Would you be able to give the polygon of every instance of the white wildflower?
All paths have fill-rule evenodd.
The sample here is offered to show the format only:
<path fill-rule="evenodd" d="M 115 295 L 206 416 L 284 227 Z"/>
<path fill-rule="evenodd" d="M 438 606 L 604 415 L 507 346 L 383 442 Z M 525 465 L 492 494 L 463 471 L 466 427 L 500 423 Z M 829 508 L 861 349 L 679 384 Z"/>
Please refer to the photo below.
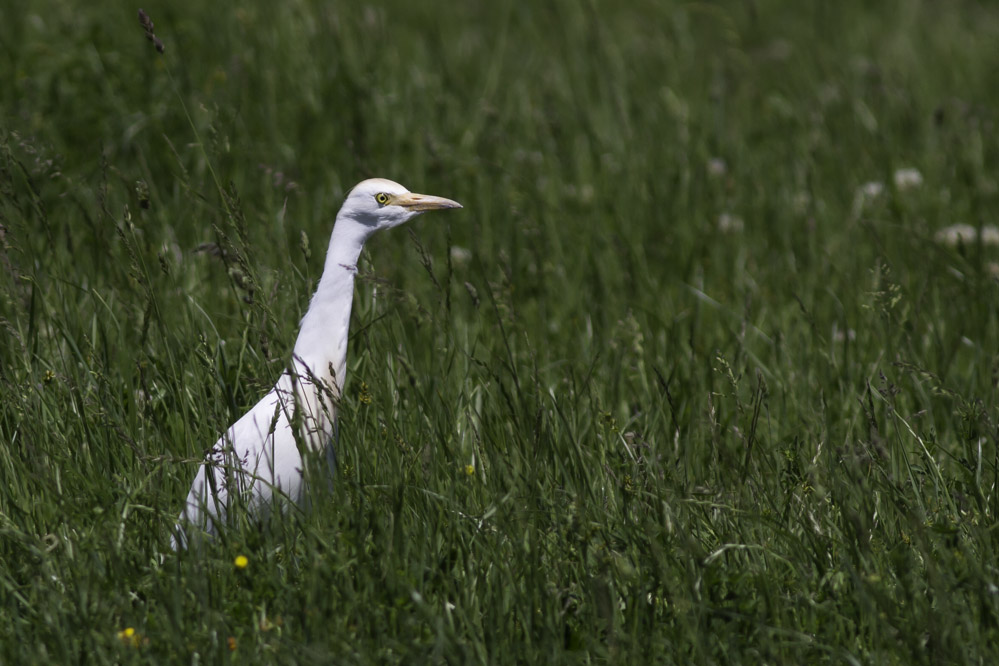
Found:
<path fill-rule="evenodd" d="M 941 229 L 936 232 L 934 236 L 935 241 L 941 244 L 949 246 L 955 246 L 961 243 L 967 244 L 976 240 L 977 236 L 977 230 L 972 226 L 968 224 L 956 224 Z"/>
<path fill-rule="evenodd" d="M 744 222 L 742 218 L 726 212 L 719 215 L 717 223 L 718 230 L 723 233 L 740 233 L 744 228 Z"/>
<path fill-rule="evenodd" d="M 893 178 L 895 186 L 898 190 L 906 190 L 915 188 L 923 184 L 923 179 L 922 175 L 916 168 L 902 168 L 895 171 Z"/>
<path fill-rule="evenodd" d="M 845 330 L 839 329 L 838 325 L 834 322 L 832 329 L 832 338 L 834 342 L 854 341 L 856 338 L 856 331 L 849 328 Z"/>
<path fill-rule="evenodd" d="M 883 183 L 878 181 L 870 181 L 860 186 L 856 191 L 853 202 L 852 211 L 855 217 L 860 214 L 867 203 L 879 197 L 884 191 L 885 187 Z"/>
<path fill-rule="evenodd" d="M 994 225 L 984 225 L 980 231 L 971 225 L 962 223 L 949 226 L 937 231 L 934 237 L 935 241 L 941 244 L 953 247 L 962 244 L 969 244 L 980 240 L 983 245 L 999 245 L 999 229 Z"/>
<path fill-rule="evenodd" d="M 719 177 L 724 176 L 727 172 L 727 167 L 726 163 L 723 159 L 715 157 L 710 159 L 707 164 L 707 171 L 709 176 L 714 177 Z"/>
<path fill-rule="evenodd" d="M 450 249 L 450 258 L 453 263 L 457 265 L 465 265 L 469 263 L 472 257 L 472 252 L 468 249 L 457 246 L 452 246 Z"/>
<path fill-rule="evenodd" d="M 858 194 L 868 199 L 872 199 L 881 195 L 884 190 L 884 183 L 877 181 L 866 182 L 858 191 Z"/>

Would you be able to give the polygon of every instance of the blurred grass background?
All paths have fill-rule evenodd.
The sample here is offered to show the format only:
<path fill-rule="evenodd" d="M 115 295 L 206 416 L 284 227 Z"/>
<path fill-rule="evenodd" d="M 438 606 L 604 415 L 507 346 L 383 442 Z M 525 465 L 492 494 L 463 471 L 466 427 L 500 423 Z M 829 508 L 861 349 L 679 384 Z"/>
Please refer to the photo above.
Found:
<path fill-rule="evenodd" d="M 988 237 L 941 244 L 935 234 L 954 223 L 985 229 L 997 223 L 996 128 L 999 10 L 984 1 L 735 2 L 367 3 L 165 3 L 144 5 L 167 49 L 161 57 L 144 38 L 135 11 L 112 2 L 14 1 L 0 6 L 0 516 L 0 661 L 7 663 L 994 663 L 999 655 L 999 583 L 997 574 L 999 319 L 999 250 Z M 279 376 L 320 273 L 334 215 L 349 187 L 370 175 L 462 201 L 465 210 L 420 219 L 369 244 L 357 289 L 335 487 L 316 509 L 264 531 L 249 523 L 198 553 L 169 553 L 168 534 L 203 453 Z"/>

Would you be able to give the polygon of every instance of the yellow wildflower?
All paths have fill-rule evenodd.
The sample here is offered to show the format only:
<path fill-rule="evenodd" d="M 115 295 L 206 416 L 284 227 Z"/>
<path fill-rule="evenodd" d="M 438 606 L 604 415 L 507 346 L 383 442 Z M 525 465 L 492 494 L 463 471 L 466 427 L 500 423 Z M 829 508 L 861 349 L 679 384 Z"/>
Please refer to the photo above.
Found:
<path fill-rule="evenodd" d="M 236 568 L 241 570 L 246 568 L 249 562 L 247 557 L 243 555 L 239 555 L 234 559 L 234 564 Z"/>
<path fill-rule="evenodd" d="M 133 647 L 138 647 L 140 644 L 140 636 L 133 627 L 128 627 L 123 630 L 118 632 L 117 635 L 118 639 L 127 645 L 131 645 Z"/>

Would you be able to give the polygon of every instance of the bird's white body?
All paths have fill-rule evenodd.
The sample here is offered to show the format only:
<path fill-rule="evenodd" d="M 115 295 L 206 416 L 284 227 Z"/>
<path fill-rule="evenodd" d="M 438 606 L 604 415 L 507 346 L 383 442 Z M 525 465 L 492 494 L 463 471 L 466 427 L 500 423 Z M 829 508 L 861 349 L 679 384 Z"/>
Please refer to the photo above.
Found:
<path fill-rule="evenodd" d="M 399 225 L 426 210 L 461 207 L 449 199 L 409 193 L 402 185 L 383 179 L 371 179 L 358 184 L 348 195 L 336 219 L 322 277 L 302 322 L 289 366 L 272 390 L 222 435 L 201 466 L 191 488 L 172 540 L 172 547 L 185 546 L 194 531 L 215 533 L 237 501 L 256 517 L 265 516 L 278 496 L 299 504 L 305 497 L 305 455 L 327 453 L 332 460 L 332 442 L 337 406 L 345 378 L 347 343 L 356 264 L 365 242 L 377 231 Z"/>

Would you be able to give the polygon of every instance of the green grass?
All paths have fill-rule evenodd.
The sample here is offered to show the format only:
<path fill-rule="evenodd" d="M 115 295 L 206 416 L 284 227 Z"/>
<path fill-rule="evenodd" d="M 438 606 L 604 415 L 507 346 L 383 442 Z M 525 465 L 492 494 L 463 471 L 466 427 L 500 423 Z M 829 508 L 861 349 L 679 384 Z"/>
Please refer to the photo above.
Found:
<path fill-rule="evenodd" d="M 999 247 L 971 241 L 951 248 L 933 239 L 945 225 L 999 223 L 998 9 L 983 1 L 753 2 L 240 3 L 238 7 L 183 1 L 145 5 L 167 50 L 161 57 L 144 38 L 132 6 L 41 0 L 0 6 L 0 576 L 0 663 L 705 663 L 992 664 L 999 660 Z M 335 487 L 316 496 L 316 508 L 263 528 L 248 522 L 198 552 L 170 553 L 168 535 L 204 451 L 281 373 L 320 270 L 334 216 L 348 187 L 372 175 L 459 200 L 465 210 L 421 218 L 368 244 L 357 286 Z M 922 186 L 897 189 L 892 173 L 908 166 L 921 171 Z M 856 193 L 871 180 L 887 183 L 882 195 L 862 201 Z M 722 214 L 742 220 L 742 229 L 719 229 Z M 131 626 L 137 646 L 117 636 Z"/>

